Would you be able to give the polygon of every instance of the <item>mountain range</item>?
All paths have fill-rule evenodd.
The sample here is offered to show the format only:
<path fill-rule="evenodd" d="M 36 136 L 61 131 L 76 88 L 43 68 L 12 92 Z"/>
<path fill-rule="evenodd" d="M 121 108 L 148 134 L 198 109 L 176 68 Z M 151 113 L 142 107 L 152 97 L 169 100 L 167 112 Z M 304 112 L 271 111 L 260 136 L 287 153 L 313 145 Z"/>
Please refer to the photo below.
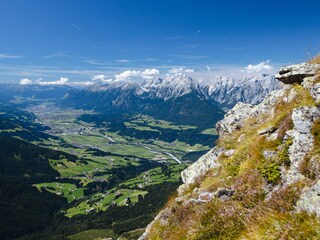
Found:
<path fill-rule="evenodd" d="M 64 104 L 79 108 L 90 109 L 100 112 L 117 113 L 136 114 L 141 113 L 149 115 L 165 120 L 176 122 L 182 124 L 189 124 L 198 126 L 202 128 L 212 127 L 215 123 L 223 117 L 224 111 L 229 109 L 234 106 L 237 102 L 241 101 L 245 103 L 256 104 L 262 101 L 265 95 L 272 91 L 280 88 L 281 84 L 277 81 L 273 75 L 262 75 L 258 77 L 248 77 L 241 79 L 226 77 L 218 77 L 207 84 L 201 84 L 196 80 L 185 75 L 176 75 L 150 80 L 143 82 L 128 82 L 124 81 L 112 82 L 105 84 L 97 84 L 85 89 L 75 89 L 68 92 L 63 101 Z"/>

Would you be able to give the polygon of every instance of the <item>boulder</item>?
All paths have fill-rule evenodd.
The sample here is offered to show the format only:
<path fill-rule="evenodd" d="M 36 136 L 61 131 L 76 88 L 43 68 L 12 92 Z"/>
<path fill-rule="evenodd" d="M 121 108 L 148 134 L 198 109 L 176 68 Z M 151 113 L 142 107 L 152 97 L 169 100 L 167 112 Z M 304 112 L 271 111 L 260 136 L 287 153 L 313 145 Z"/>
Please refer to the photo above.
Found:
<path fill-rule="evenodd" d="M 320 65 L 316 64 L 302 63 L 303 64 L 289 65 L 291 66 L 282 67 L 276 77 L 278 80 L 286 84 L 292 84 L 296 83 L 300 84 L 303 82 L 304 78 L 314 76 L 317 74 L 319 69 L 320 69 Z"/>

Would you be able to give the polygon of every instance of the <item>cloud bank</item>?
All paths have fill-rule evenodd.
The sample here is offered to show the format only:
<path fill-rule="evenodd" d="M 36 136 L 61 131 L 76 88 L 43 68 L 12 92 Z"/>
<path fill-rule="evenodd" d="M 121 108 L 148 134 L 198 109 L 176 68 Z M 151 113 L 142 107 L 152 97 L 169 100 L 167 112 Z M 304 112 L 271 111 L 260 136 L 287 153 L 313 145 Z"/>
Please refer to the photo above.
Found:
<path fill-rule="evenodd" d="M 265 71 L 269 71 L 273 70 L 273 66 L 270 65 L 270 60 L 266 60 L 268 61 L 259 62 L 261 63 L 254 65 L 250 64 L 244 69 L 249 73 L 259 73 Z"/>
<path fill-rule="evenodd" d="M 115 80 L 118 81 L 130 80 L 133 78 L 151 79 L 155 76 L 158 75 L 159 75 L 160 71 L 158 69 L 154 69 L 154 68 L 152 69 L 147 69 L 143 71 L 128 70 L 121 73 L 115 75 Z"/>

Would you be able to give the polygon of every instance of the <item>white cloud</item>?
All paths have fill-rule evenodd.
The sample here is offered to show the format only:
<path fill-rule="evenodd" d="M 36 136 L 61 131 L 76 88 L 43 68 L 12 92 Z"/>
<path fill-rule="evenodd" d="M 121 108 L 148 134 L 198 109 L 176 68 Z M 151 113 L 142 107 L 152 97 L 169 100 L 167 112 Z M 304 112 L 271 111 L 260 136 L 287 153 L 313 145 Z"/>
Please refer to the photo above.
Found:
<path fill-rule="evenodd" d="M 181 67 L 179 68 L 173 68 L 168 71 L 170 74 L 179 75 L 181 75 L 187 73 L 193 73 L 194 71 L 194 69 L 187 68 Z"/>
<path fill-rule="evenodd" d="M 49 55 L 43 56 L 43 58 L 48 59 L 48 58 L 63 57 L 71 57 L 71 56 L 62 51 L 60 51 Z"/>
<path fill-rule="evenodd" d="M 100 75 L 96 75 L 92 77 L 93 82 L 94 81 L 96 81 L 109 82 L 114 80 L 112 78 L 108 78 L 108 77 L 102 74 L 98 74 Z"/>
<path fill-rule="evenodd" d="M 138 77 L 140 75 L 141 71 L 136 71 L 128 70 L 126 71 L 125 71 L 119 74 L 116 74 L 115 77 L 117 81 L 128 80 L 129 80 L 133 77 Z"/>
<path fill-rule="evenodd" d="M 21 79 L 19 83 L 19 84 L 24 85 L 28 85 L 33 83 L 32 80 L 25 78 L 23 79 Z"/>
<path fill-rule="evenodd" d="M 267 60 L 255 65 L 250 64 L 244 69 L 249 73 L 257 73 L 265 71 L 269 71 L 273 70 L 273 66 L 270 65 L 270 60 Z"/>
<path fill-rule="evenodd" d="M 145 79 L 152 79 L 155 75 L 159 75 L 160 71 L 157 69 L 147 69 L 141 73 L 141 77 Z"/>
<path fill-rule="evenodd" d="M 128 70 L 121 73 L 115 75 L 115 79 L 116 81 L 131 80 L 132 78 L 136 78 L 139 77 L 145 79 L 152 79 L 154 76 L 159 74 L 161 72 L 157 69 L 147 69 L 143 71 Z"/>
<path fill-rule="evenodd" d="M 22 58 L 22 56 L 10 55 L 4 54 L 0 54 L 0 60 L 3 59 L 17 59 Z"/>
<path fill-rule="evenodd" d="M 87 63 L 93 65 L 101 65 L 102 66 L 107 64 L 100 61 L 96 60 L 85 59 L 87 60 L 82 60 L 82 62 Z"/>
<path fill-rule="evenodd" d="M 120 60 L 116 60 L 116 62 L 121 63 L 129 63 L 130 61 L 126 59 L 118 59 Z"/>
<path fill-rule="evenodd" d="M 69 79 L 65 77 L 60 77 L 60 79 L 55 81 L 41 81 L 41 79 L 39 79 L 37 83 L 40 85 L 65 85 L 67 84 Z"/>
<path fill-rule="evenodd" d="M 70 25 L 79 30 L 82 30 L 80 26 L 79 28 L 79 26 L 75 24 L 72 24 Z"/>

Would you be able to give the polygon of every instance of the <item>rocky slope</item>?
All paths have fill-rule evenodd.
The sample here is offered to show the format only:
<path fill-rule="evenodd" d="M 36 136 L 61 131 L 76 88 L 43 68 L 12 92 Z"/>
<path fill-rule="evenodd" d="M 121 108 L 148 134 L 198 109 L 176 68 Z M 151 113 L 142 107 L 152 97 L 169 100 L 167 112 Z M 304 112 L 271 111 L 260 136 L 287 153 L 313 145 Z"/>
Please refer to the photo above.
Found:
<path fill-rule="evenodd" d="M 280 89 L 269 93 L 260 104 L 255 106 L 244 103 L 239 103 L 225 115 L 225 118 L 217 123 L 217 129 L 220 137 L 216 147 L 203 156 L 199 160 L 182 172 L 183 185 L 179 187 L 177 197 L 171 200 L 148 227 L 140 240 L 147 239 L 254 239 L 320 239 L 320 100 L 320 78 L 319 74 L 320 64 L 300 64 L 286 67 L 281 69 L 277 77 L 285 85 Z"/>

